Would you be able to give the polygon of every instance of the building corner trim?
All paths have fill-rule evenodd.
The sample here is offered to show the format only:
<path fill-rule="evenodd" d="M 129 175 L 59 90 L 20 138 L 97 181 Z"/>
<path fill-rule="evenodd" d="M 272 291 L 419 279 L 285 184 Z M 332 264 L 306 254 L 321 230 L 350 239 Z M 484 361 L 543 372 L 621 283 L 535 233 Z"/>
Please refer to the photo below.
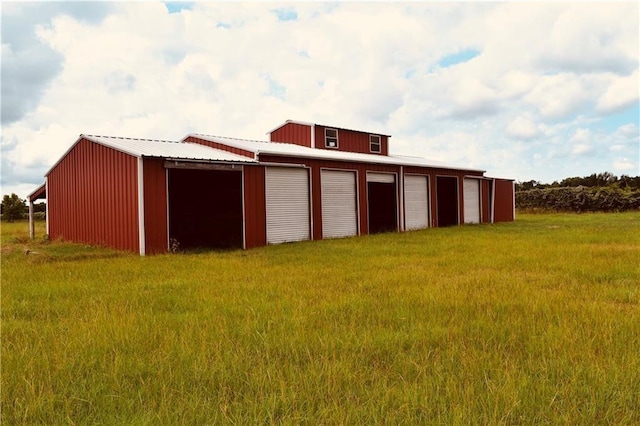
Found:
<path fill-rule="evenodd" d="M 315 148 L 316 147 L 315 138 L 315 124 L 313 124 L 310 126 L 311 136 L 311 148 Z"/>
<path fill-rule="evenodd" d="M 144 213 L 145 209 L 144 202 L 144 187 L 143 164 L 143 158 L 139 156 L 138 161 L 138 168 L 137 172 L 138 176 L 138 216 L 139 238 L 139 252 L 140 256 L 145 256 L 146 252 L 145 241 L 145 232 L 144 219 L 145 215 Z"/>

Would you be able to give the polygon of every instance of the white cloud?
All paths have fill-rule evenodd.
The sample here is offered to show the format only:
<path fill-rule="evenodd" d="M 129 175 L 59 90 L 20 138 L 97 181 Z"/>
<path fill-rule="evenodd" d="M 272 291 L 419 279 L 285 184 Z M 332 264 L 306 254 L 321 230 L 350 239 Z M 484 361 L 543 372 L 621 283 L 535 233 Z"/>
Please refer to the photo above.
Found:
<path fill-rule="evenodd" d="M 608 3 L 591 3 L 587 5 L 571 5 L 561 10 L 548 35 L 539 44 L 537 63 L 542 67 L 573 73 L 612 72 L 624 75 L 637 68 L 638 41 L 636 37 L 634 46 L 634 39 L 629 35 L 638 31 L 638 13 L 637 6 L 629 3 L 612 6 Z"/>
<path fill-rule="evenodd" d="M 614 171 L 619 172 L 626 172 L 639 173 L 640 171 L 638 168 L 638 163 L 630 160 L 626 158 L 618 158 L 613 161 L 612 167 Z"/>
<path fill-rule="evenodd" d="M 592 153 L 594 150 L 592 146 L 588 144 L 578 144 L 574 145 L 572 150 L 571 153 L 575 155 L 582 155 Z"/>
<path fill-rule="evenodd" d="M 640 137 L 640 128 L 638 127 L 640 123 L 630 123 L 621 126 L 616 130 L 615 134 L 625 138 L 636 139 Z"/>
<path fill-rule="evenodd" d="M 621 110 L 634 104 L 639 102 L 640 98 L 640 89 L 638 85 L 640 78 L 640 73 L 636 70 L 633 74 L 622 78 L 612 78 L 605 92 L 597 99 L 597 110 L 603 113 L 609 113 Z"/>
<path fill-rule="evenodd" d="M 554 120 L 567 118 L 582 111 L 585 106 L 593 96 L 590 89 L 590 77 L 580 77 L 570 74 L 557 74 L 555 75 L 544 75 L 539 77 L 535 86 L 528 94 L 524 96 L 524 100 L 532 105 L 536 108 L 543 118 Z"/>
<path fill-rule="evenodd" d="M 516 139 L 525 140 L 529 140 L 535 138 L 539 133 L 538 127 L 535 124 L 529 117 L 525 116 L 519 116 L 509 123 L 506 129 L 506 134 L 510 137 Z"/>

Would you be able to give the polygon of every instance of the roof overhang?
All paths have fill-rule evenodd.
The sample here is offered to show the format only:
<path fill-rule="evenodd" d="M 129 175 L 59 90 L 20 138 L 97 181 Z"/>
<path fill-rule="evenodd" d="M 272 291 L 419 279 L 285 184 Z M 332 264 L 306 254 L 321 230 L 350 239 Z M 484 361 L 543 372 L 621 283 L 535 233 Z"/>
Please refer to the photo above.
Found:
<path fill-rule="evenodd" d="M 515 181 L 515 179 L 507 178 L 490 177 L 485 177 L 486 179 L 493 180 L 498 180 L 511 181 Z"/>
<path fill-rule="evenodd" d="M 44 183 L 40 186 L 30 194 L 26 197 L 28 202 L 33 202 L 40 199 L 46 199 L 46 183 Z"/>
<path fill-rule="evenodd" d="M 491 180 L 493 179 L 485 176 L 473 175 L 465 175 L 464 178 L 470 179 L 487 180 Z"/>
<path fill-rule="evenodd" d="M 315 124 L 313 123 L 295 120 L 292 120 L 288 119 L 283 123 L 272 129 L 267 132 L 266 133 L 266 134 L 270 134 L 275 131 L 283 127 L 288 124 L 296 124 L 310 126 L 314 126 Z"/>

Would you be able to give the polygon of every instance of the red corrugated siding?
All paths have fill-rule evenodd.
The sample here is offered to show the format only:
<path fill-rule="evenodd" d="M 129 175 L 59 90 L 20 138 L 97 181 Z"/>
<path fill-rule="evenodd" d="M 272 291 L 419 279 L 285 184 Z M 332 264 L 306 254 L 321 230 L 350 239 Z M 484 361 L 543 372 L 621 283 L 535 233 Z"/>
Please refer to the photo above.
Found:
<path fill-rule="evenodd" d="M 244 166 L 244 196 L 245 238 L 245 245 L 247 249 L 266 245 L 266 209 L 265 186 L 265 168 L 261 166 Z"/>
<path fill-rule="evenodd" d="M 308 147 L 311 147 L 311 126 L 297 123 L 288 123 L 270 133 L 270 141 L 279 142 L 286 142 Z"/>
<path fill-rule="evenodd" d="M 485 179 L 481 181 L 481 200 L 482 204 L 481 211 L 482 216 L 481 219 L 481 223 L 491 223 L 491 204 L 490 200 L 491 200 L 490 194 L 491 188 L 491 181 Z"/>
<path fill-rule="evenodd" d="M 254 159 L 254 152 L 248 151 L 238 148 L 232 147 L 219 143 L 201 139 L 193 136 L 189 136 L 189 137 L 185 139 L 185 142 L 195 143 L 207 146 L 224 151 L 251 158 Z"/>
<path fill-rule="evenodd" d="M 315 126 L 315 134 L 316 148 L 322 149 L 335 150 L 334 148 L 325 148 L 325 128 L 337 129 L 338 133 L 338 151 L 353 152 L 372 154 L 378 154 L 370 152 L 370 142 L 369 137 L 371 134 L 376 135 L 375 133 L 369 133 L 330 127 L 319 126 Z M 381 135 L 381 153 L 377 155 L 388 155 L 388 137 L 384 135 Z"/>
<path fill-rule="evenodd" d="M 514 221 L 514 214 L 513 210 L 514 206 L 514 194 L 513 181 L 502 179 L 495 179 L 495 205 L 494 222 Z"/>
<path fill-rule="evenodd" d="M 145 248 L 146 254 L 165 253 L 168 247 L 167 200 L 167 191 L 166 172 L 163 159 L 145 158 L 143 166 L 144 186 L 144 207 L 145 213 L 144 217 L 145 229 Z"/>
<path fill-rule="evenodd" d="M 69 152 L 65 157 L 48 175 L 48 188 L 49 234 L 51 238 L 112 247 L 118 249 L 139 252 L 137 181 L 137 158 L 82 139 Z"/>

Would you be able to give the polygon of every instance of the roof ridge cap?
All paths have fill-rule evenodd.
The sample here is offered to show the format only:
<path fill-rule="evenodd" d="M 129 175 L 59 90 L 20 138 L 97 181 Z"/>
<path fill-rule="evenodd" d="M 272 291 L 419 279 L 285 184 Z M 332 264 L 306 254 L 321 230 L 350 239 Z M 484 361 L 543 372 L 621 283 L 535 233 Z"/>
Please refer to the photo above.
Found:
<path fill-rule="evenodd" d="M 118 136 L 101 135 L 85 134 L 81 134 L 80 137 L 88 137 L 114 139 L 126 140 L 143 141 L 159 142 L 168 143 L 183 143 L 180 141 L 171 140 L 163 139 L 139 138 L 132 137 Z"/>

